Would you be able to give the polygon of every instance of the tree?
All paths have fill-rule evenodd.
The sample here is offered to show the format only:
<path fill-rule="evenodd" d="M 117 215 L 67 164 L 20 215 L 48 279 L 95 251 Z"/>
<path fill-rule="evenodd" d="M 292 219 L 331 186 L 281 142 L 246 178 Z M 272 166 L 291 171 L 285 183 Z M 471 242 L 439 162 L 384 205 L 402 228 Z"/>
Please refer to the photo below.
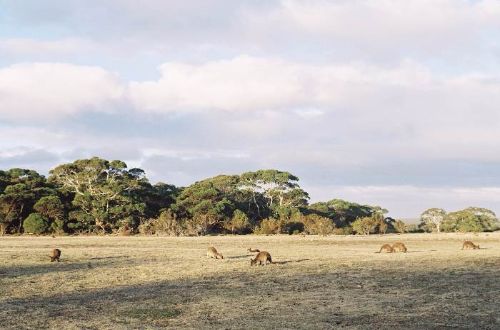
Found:
<path fill-rule="evenodd" d="M 65 213 L 64 206 L 62 202 L 58 196 L 52 195 L 50 196 L 45 196 L 38 200 L 35 204 L 33 208 L 41 215 L 52 222 L 50 226 L 52 230 L 57 233 L 61 233 L 64 232 L 65 218 Z"/>
<path fill-rule="evenodd" d="M 376 217 L 364 217 L 356 220 L 352 223 L 352 227 L 353 229 L 357 234 L 368 235 L 371 233 L 373 233 L 379 223 L 379 219 Z"/>
<path fill-rule="evenodd" d="M 430 232 L 433 231 L 441 232 L 441 225 L 446 216 L 446 211 L 442 209 L 438 208 L 432 208 L 425 211 L 421 214 L 421 222 L 420 227 L 426 231 Z"/>
<path fill-rule="evenodd" d="M 238 176 L 230 176 L 223 175 L 207 179 L 197 182 L 182 190 L 172 208 L 179 216 L 187 220 L 187 224 L 197 235 L 204 235 L 213 232 L 217 232 L 223 227 L 223 223 L 228 221 L 232 216 L 235 209 L 235 205 L 231 199 L 237 188 Z"/>
<path fill-rule="evenodd" d="M 47 184 L 45 178 L 35 171 L 24 169 L 15 168 L 7 171 L 1 171 L 0 176 L 0 229 L 2 233 L 9 232 L 21 232 L 23 220 L 32 212 L 32 207 L 36 200 L 42 196 L 53 193 L 53 190 Z"/>
<path fill-rule="evenodd" d="M 48 220 L 47 218 L 46 218 L 42 215 L 38 213 L 32 213 L 24 220 L 23 224 L 23 228 L 26 233 L 37 234 L 41 234 L 46 232 L 49 227 Z"/>
<path fill-rule="evenodd" d="M 308 234 L 326 236 L 324 235 L 332 234 L 335 228 L 334 222 L 329 218 L 325 217 L 315 214 L 309 214 L 301 217 L 300 221 L 301 220 L 304 225 L 304 231 Z"/>
<path fill-rule="evenodd" d="M 240 210 L 236 209 L 233 213 L 233 214 L 232 218 L 225 223 L 224 227 L 232 233 L 232 234 L 239 233 L 241 234 L 250 229 L 250 223 L 248 217 L 245 213 Z"/>
<path fill-rule="evenodd" d="M 475 232 L 490 231 L 496 229 L 498 221 L 494 212 L 487 209 L 474 207 L 470 207 L 466 209 L 448 213 L 442 224 L 443 231 L 456 232 Z"/>
<path fill-rule="evenodd" d="M 407 232 L 407 227 L 405 223 L 401 220 L 396 220 L 394 223 L 394 227 L 397 232 L 399 233 L 403 233 Z"/>
<path fill-rule="evenodd" d="M 387 210 L 377 206 L 363 205 L 339 199 L 333 199 L 326 202 L 319 202 L 312 204 L 308 207 L 309 212 L 315 213 L 333 220 L 337 227 L 344 227 L 349 225 L 359 218 L 368 217 L 375 215 L 378 217 L 383 217 L 383 214 L 387 213 Z"/>
<path fill-rule="evenodd" d="M 109 161 L 96 157 L 89 159 L 78 160 L 72 163 L 61 165 L 51 170 L 49 179 L 75 195 L 72 203 L 77 209 L 92 218 L 91 226 L 95 226 L 99 231 L 106 232 L 115 230 L 125 223 L 129 225 L 132 220 L 134 226 L 138 225 L 140 217 L 144 214 L 146 205 L 140 197 L 145 188 L 150 187 L 143 170 L 135 168 L 127 169 L 127 165 L 121 161 Z M 78 216 L 77 221 L 83 218 Z"/>
<path fill-rule="evenodd" d="M 309 198 L 308 194 L 298 186 L 299 178 L 287 172 L 272 169 L 268 170 L 261 170 L 254 172 L 249 172 L 243 173 L 240 177 L 239 189 L 246 190 L 252 192 L 254 196 L 260 194 L 265 197 L 266 202 L 266 206 L 272 209 L 276 206 L 299 207 L 306 206 Z M 260 207 L 254 198 L 254 202 L 258 208 Z"/>

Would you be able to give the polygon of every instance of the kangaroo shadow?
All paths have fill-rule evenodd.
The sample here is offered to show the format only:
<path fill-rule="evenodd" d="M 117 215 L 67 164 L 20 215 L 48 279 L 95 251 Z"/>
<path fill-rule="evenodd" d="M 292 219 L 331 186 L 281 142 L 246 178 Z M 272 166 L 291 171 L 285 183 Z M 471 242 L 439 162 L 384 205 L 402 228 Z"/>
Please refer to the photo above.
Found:
<path fill-rule="evenodd" d="M 274 261 L 273 264 L 283 264 L 294 263 L 298 263 L 306 261 L 308 261 L 311 259 L 299 259 L 297 260 L 292 260 L 278 261 Z"/>
<path fill-rule="evenodd" d="M 242 259 L 252 257 L 249 255 L 240 255 L 238 256 L 227 256 L 224 258 L 229 259 Z"/>

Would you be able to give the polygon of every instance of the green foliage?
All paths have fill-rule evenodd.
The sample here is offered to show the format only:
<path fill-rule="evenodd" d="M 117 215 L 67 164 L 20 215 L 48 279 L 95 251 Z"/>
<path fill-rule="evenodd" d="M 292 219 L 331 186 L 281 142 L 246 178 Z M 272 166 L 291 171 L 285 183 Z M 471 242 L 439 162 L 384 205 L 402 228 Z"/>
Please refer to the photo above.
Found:
<path fill-rule="evenodd" d="M 61 165 L 50 171 L 50 181 L 58 184 L 61 188 L 69 191 L 75 195 L 72 202 L 74 207 L 92 218 L 92 226 L 102 232 L 110 232 L 119 229 L 119 220 L 130 217 L 138 219 L 145 214 L 146 205 L 142 196 L 145 192 L 152 189 L 144 175 L 144 171 L 134 168 L 129 170 L 123 161 L 109 161 L 95 157 L 90 159 L 78 160 L 72 163 Z"/>
<path fill-rule="evenodd" d="M 496 217 L 495 213 L 487 209 L 474 207 L 471 207 L 466 209 L 447 214 L 442 224 L 442 230 L 449 232 L 478 232 L 495 230 L 498 224 L 498 220 Z"/>
<path fill-rule="evenodd" d="M 404 233 L 408 231 L 407 226 L 402 220 L 396 220 L 394 223 L 394 227 L 396 232 L 400 233 Z"/>
<path fill-rule="evenodd" d="M 273 234 L 277 234 L 281 232 L 282 222 L 279 220 L 271 218 L 267 218 L 267 219 L 262 220 L 259 227 L 255 229 L 254 233 L 259 234 L 263 234 L 268 235 Z"/>
<path fill-rule="evenodd" d="M 446 211 L 442 209 L 438 208 L 432 208 L 425 211 L 421 214 L 421 219 L 420 228 L 428 232 L 441 232 L 441 227 L 442 223 L 446 216 Z"/>
<path fill-rule="evenodd" d="M 154 235 L 163 235 L 178 236 L 183 235 L 188 233 L 186 226 L 182 221 L 178 219 L 176 215 L 172 210 L 169 209 L 162 212 L 158 218 L 152 219 L 147 220 L 140 224 L 138 229 L 141 234 Z"/>
<path fill-rule="evenodd" d="M 231 219 L 228 220 L 224 225 L 224 226 L 227 230 L 233 234 L 241 234 L 246 233 L 250 231 L 250 224 L 248 216 L 242 211 L 240 210 L 235 210 Z"/>
<path fill-rule="evenodd" d="M 304 225 L 304 231 L 308 234 L 319 235 L 326 236 L 324 235 L 334 234 L 335 224 L 330 218 L 325 217 L 315 214 L 311 214 L 303 216 L 302 221 Z"/>
<path fill-rule="evenodd" d="M 42 215 L 38 213 L 32 213 L 24 220 L 23 224 L 23 228 L 25 233 L 38 234 L 42 234 L 46 232 L 48 230 L 49 226 L 49 222 L 47 218 L 46 218 Z"/>
<path fill-rule="evenodd" d="M 125 162 L 118 160 L 110 161 L 96 157 L 59 165 L 51 170 L 48 180 L 34 171 L 26 169 L 13 169 L 0 172 L 0 234 L 22 232 L 23 220 L 33 213 L 39 214 L 47 224 L 44 232 L 63 233 L 113 233 L 130 234 L 138 232 L 149 234 L 182 235 L 203 235 L 221 233 L 244 234 L 253 232 L 264 233 L 304 233 L 326 235 L 342 228 L 343 233 L 352 233 L 351 222 L 363 217 L 383 217 L 385 210 L 379 207 L 363 205 L 336 199 L 308 205 L 309 196 L 298 184 L 299 178 L 289 172 L 270 169 L 247 172 L 237 175 L 220 175 L 196 182 L 185 188 L 180 188 L 164 183 L 150 184 L 143 170 L 138 168 L 128 168 Z M 390 224 L 379 223 L 378 230 L 383 231 L 391 228 Z"/>
<path fill-rule="evenodd" d="M 368 235 L 375 232 L 375 230 L 379 224 L 380 219 L 372 216 L 373 217 L 366 217 L 360 218 L 356 220 L 352 223 L 352 227 L 354 231 L 358 234 L 364 235 Z"/>
<path fill-rule="evenodd" d="M 362 205 L 339 199 L 334 199 L 327 202 L 318 202 L 313 204 L 308 207 L 309 211 L 320 215 L 332 219 L 338 227 L 341 227 L 352 224 L 357 219 L 374 215 L 383 215 L 388 211 L 378 206 Z"/>

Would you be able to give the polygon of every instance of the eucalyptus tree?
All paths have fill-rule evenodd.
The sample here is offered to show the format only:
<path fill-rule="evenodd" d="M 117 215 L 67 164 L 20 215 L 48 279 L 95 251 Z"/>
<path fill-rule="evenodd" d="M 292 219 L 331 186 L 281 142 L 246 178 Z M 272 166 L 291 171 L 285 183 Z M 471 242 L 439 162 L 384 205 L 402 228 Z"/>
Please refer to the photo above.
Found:
<path fill-rule="evenodd" d="M 420 227 L 426 231 L 431 232 L 429 231 L 434 231 L 441 232 L 441 225 L 447 214 L 445 210 L 438 208 L 431 208 L 424 211 L 421 215 L 421 220 Z"/>
<path fill-rule="evenodd" d="M 134 168 L 128 169 L 126 164 L 120 160 L 110 161 L 95 157 L 94 158 L 78 160 L 68 164 L 60 165 L 50 171 L 49 180 L 59 185 L 61 189 L 69 191 L 75 195 L 72 202 L 75 209 L 72 214 L 74 219 L 103 232 L 107 232 L 115 230 L 126 222 L 137 224 L 139 218 L 144 214 L 146 206 L 140 195 L 150 186 L 142 169 Z"/>
<path fill-rule="evenodd" d="M 202 235 L 212 232 L 220 231 L 224 223 L 231 219 L 236 208 L 232 198 L 238 191 L 237 187 L 239 179 L 239 176 L 220 175 L 215 177 L 196 182 L 188 187 L 184 188 L 177 198 L 176 203 L 172 206 L 172 210 L 178 214 L 179 218 L 184 218 L 195 234 Z"/>
<path fill-rule="evenodd" d="M 48 186 L 45 177 L 32 170 L 15 168 L 0 173 L 0 231 L 2 234 L 6 232 L 21 232 L 23 220 L 30 214 L 37 199 L 46 195 L 54 194 L 55 192 L 52 188 Z"/>

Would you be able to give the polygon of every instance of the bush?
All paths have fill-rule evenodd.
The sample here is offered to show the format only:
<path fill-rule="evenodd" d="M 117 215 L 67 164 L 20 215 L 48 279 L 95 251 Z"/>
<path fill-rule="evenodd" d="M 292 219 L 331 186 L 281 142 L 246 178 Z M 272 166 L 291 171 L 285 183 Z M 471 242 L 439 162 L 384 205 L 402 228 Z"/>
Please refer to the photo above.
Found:
<path fill-rule="evenodd" d="M 399 233 L 403 233 L 407 232 L 407 225 L 401 220 L 396 220 L 394 223 L 394 229 Z"/>
<path fill-rule="evenodd" d="M 303 217 L 304 226 L 306 234 L 321 235 L 325 236 L 334 233 L 335 225 L 333 221 L 329 218 L 325 217 L 315 214 L 310 214 Z"/>
<path fill-rule="evenodd" d="M 233 212 L 233 214 L 232 218 L 225 222 L 223 226 L 228 231 L 233 234 L 242 234 L 250 231 L 250 223 L 248 217 L 245 213 L 238 209 Z"/>
<path fill-rule="evenodd" d="M 49 221 L 39 213 L 32 213 L 24 220 L 23 224 L 23 228 L 25 233 L 37 234 L 41 234 L 46 232 L 49 227 Z"/>
<path fill-rule="evenodd" d="M 354 231 L 358 234 L 367 235 L 374 232 L 376 228 L 379 223 L 378 219 L 377 219 L 373 217 L 364 217 L 358 219 L 352 223 L 352 227 Z"/>
<path fill-rule="evenodd" d="M 260 225 L 260 226 L 256 228 L 254 232 L 257 234 L 263 234 L 267 235 L 271 234 L 275 234 L 279 233 L 281 228 L 281 224 L 280 221 L 272 218 L 268 218 L 263 220 L 262 221 Z"/>
<path fill-rule="evenodd" d="M 171 210 L 167 210 L 162 212 L 158 218 L 146 220 L 146 221 L 139 225 L 138 229 L 140 234 L 154 235 L 158 235 L 160 234 L 176 236 L 182 235 L 187 233 L 187 229 L 182 222 L 178 220 L 175 214 Z"/>
<path fill-rule="evenodd" d="M 351 226 L 345 226 L 340 228 L 336 228 L 333 230 L 333 234 L 338 235 L 351 235 L 353 234 L 353 230 Z"/>
<path fill-rule="evenodd" d="M 304 230 L 304 224 L 301 222 L 287 222 L 284 227 L 285 232 L 291 235 L 294 234 L 298 234 L 303 232 Z"/>

